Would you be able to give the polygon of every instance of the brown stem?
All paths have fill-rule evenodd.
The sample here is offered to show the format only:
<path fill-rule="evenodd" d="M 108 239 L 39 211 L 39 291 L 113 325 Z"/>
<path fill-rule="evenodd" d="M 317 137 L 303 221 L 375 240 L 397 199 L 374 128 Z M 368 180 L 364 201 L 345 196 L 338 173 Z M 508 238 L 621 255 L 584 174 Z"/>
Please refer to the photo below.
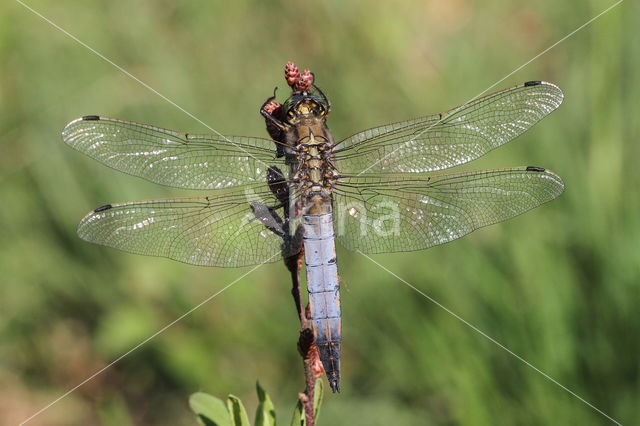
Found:
<path fill-rule="evenodd" d="M 314 400 L 315 382 L 318 375 L 318 355 L 314 340 L 313 332 L 310 327 L 310 322 L 301 301 L 300 280 L 300 273 L 303 257 L 303 250 L 296 255 L 285 259 L 285 263 L 291 274 L 292 284 L 292 293 L 301 324 L 301 329 L 298 344 L 298 350 L 303 359 L 306 385 L 304 393 L 299 393 L 299 398 L 303 405 L 305 413 L 306 423 L 307 426 L 314 426 Z"/>
<path fill-rule="evenodd" d="M 298 345 L 299 352 L 303 358 L 303 362 L 305 373 L 306 388 L 304 393 L 300 393 L 299 396 L 300 400 L 303 404 L 307 426 L 314 425 L 314 418 L 313 414 L 314 410 L 314 397 L 316 377 L 313 370 L 314 358 L 314 353 L 317 353 L 315 347 L 312 330 L 307 328 L 302 330 L 301 329 Z"/>

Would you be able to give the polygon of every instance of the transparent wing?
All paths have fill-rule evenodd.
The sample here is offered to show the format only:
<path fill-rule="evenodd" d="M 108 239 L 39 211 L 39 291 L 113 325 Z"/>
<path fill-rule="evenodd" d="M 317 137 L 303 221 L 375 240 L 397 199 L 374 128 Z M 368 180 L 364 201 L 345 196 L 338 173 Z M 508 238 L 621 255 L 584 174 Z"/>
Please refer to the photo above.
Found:
<path fill-rule="evenodd" d="M 522 167 L 505 169 L 478 171 L 427 177 L 423 176 L 364 176 L 344 177 L 334 193 L 335 230 L 338 241 L 348 249 L 371 253 L 378 253 L 420 250 L 451 241 L 482 227 L 509 219 L 556 198 L 564 191 L 564 185 L 560 177 L 552 172 L 536 167 Z"/>
<path fill-rule="evenodd" d="M 342 174 L 379 173 L 429 172 L 447 168 L 471 161 L 508 142 L 524 132 L 559 106 L 563 99 L 563 92 L 551 83 L 535 81 L 522 84 L 475 100 L 443 113 L 366 130 L 341 141 L 335 148 L 337 169 Z"/>
<path fill-rule="evenodd" d="M 87 116 L 68 123 L 62 132 L 63 140 L 73 148 L 115 169 L 164 185 L 192 189 L 212 189 L 233 187 L 263 181 L 266 169 L 270 166 L 280 166 L 284 169 L 284 159 L 275 159 L 275 146 L 273 141 L 267 139 L 232 136 L 222 136 L 182 133 L 149 125 L 111 118 L 92 116 Z"/>
<path fill-rule="evenodd" d="M 129 202 L 107 205 L 96 209 L 85 216 L 78 225 L 78 235 L 87 241 L 138 254 L 166 257 L 186 263 L 203 266 L 236 267 L 275 261 L 282 258 L 285 227 L 281 213 L 269 207 L 271 201 L 269 193 L 258 194 L 250 191 L 235 191 L 213 197 L 178 198 Z"/>

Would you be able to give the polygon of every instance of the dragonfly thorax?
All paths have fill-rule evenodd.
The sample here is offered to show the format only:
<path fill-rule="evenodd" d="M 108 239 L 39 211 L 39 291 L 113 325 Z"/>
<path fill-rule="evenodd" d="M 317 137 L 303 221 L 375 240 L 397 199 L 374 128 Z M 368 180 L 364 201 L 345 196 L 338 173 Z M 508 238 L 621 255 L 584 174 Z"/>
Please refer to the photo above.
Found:
<path fill-rule="evenodd" d="M 333 151 L 334 143 L 333 139 L 323 120 L 315 117 L 300 120 L 294 130 L 297 139 L 295 151 L 298 157 L 298 168 L 293 178 L 297 183 L 300 194 L 308 197 L 319 195 L 325 199 L 329 199 L 337 180 L 337 172 L 335 168 Z"/>

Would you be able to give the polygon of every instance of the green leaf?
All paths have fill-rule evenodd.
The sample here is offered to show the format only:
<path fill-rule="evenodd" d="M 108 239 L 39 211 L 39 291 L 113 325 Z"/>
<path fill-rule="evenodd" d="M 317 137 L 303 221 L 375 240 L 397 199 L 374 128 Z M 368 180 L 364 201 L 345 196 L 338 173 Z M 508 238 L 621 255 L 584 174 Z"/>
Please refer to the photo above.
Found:
<path fill-rule="evenodd" d="M 322 378 L 318 378 L 315 383 L 314 398 L 314 419 L 317 424 L 318 417 L 319 413 L 321 404 L 322 404 L 324 391 L 324 383 Z"/>
<path fill-rule="evenodd" d="M 256 382 L 256 388 L 258 396 L 259 402 L 256 412 L 255 422 L 254 426 L 275 426 L 276 420 L 275 408 L 270 398 L 263 388 L 260 386 L 259 382 Z"/>
<path fill-rule="evenodd" d="M 306 421 L 304 413 L 304 408 L 302 403 L 298 398 L 298 401 L 295 408 L 294 409 L 293 416 L 291 422 L 291 426 L 306 426 Z"/>
<path fill-rule="evenodd" d="M 191 409 L 198 417 L 198 421 L 205 426 L 232 426 L 230 413 L 223 401 L 208 394 L 200 392 L 198 392 L 191 395 L 189 399 L 189 405 Z"/>
<path fill-rule="evenodd" d="M 246 411 L 240 399 L 230 394 L 227 401 L 227 406 L 231 414 L 233 426 L 250 426 L 250 425 Z"/>

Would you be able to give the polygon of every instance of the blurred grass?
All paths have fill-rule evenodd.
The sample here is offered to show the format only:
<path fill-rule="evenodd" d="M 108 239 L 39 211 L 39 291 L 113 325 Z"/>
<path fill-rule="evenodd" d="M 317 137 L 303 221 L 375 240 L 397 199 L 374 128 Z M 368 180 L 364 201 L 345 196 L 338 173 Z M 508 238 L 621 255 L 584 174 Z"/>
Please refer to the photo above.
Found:
<path fill-rule="evenodd" d="M 461 240 L 423 252 L 377 256 L 378 261 L 623 424 L 640 421 L 639 339 L 640 267 L 639 81 L 640 7 L 629 0 L 492 89 L 496 90 L 531 79 L 554 81 L 566 92 L 562 107 L 516 141 L 471 164 L 467 169 L 539 164 L 561 174 L 568 188 L 559 200 L 503 224 L 483 229 Z M 18 423 L 246 271 L 198 268 L 162 259 L 141 257 L 87 244 L 75 237 L 75 224 L 87 210 L 108 202 L 186 194 L 113 171 L 69 149 L 60 140 L 63 124 L 81 115 L 99 113 L 194 132 L 208 130 L 13 1 L 0 5 L 0 277 L 0 424 Z M 444 110 L 463 103 L 613 3 L 604 1 L 530 2 L 518 1 L 415 1 L 374 5 L 367 2 L 145 2 L 32 2 L 28 4 L 222 133 L 266 136 L 258 108 L 276 85 L 282 86 L 282 67 L 288 59 L 313 70 L 334 105 L 329 123 L 337 140 L 367 127 Z M 339 249 L 343 310 L 343 393 L 326 397 L 320 424 L 603 424 L 606 419 L 362 257 Z M 200 389 L 219 396 L 233 393 L 249 403 L 257 378 L 273 398 L 281 419 L 290 413 L 303 382 L 295 345 L 298 329 L 285 267 L 275 263 L 261 268 L 33 420 L 30 424 L 194 424 L 186 403 L 189 394 Z"/>

